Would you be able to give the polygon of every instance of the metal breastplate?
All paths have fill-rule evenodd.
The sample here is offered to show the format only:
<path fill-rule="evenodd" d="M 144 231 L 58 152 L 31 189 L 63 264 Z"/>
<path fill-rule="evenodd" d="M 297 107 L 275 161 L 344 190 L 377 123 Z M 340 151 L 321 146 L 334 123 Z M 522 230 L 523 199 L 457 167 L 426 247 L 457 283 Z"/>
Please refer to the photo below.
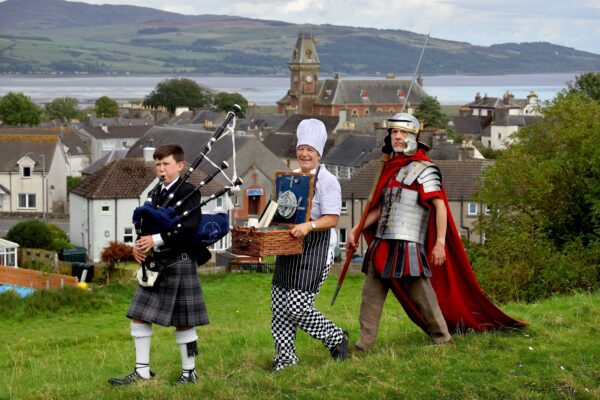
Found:
<path fill-rule="evenodd" d="M 382 239 L 405 240 L 425 244 L 428 223 L 431 210 L 424 207 L 419 203 L 419 192 L 401 186 L 393 188 L 385 188 L 383 194 L 383 202 L 382 213 L 379 219 L 376 236 Z M 395 179 L 402 184 L 410 185 L 416 180 L 422 185 L 425 193 L 441 190 L 441 175 L 438 168 L 433 163 L 422 161 L 415 161 L 400 169 Z"/>
<path fill-rule="evenodd" d="M 384 189 L 384 194 L 382 214 L 379 220 L 376 236 L 382 239 L 405 240 L 425 244 L 426 235 L 429 218 L 430 210 L 421 206 L 418 200 L 419 192 L 405 188 L 396 187 Z"/>

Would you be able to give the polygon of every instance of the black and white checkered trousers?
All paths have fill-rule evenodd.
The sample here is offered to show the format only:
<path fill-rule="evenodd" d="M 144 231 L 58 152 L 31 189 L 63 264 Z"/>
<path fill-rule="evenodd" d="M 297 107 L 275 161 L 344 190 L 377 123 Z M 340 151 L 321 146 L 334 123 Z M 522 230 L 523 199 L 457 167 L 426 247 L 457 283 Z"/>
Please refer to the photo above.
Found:
<path fill-rule="evenodd" d="M 294 289 L 286 289 L 274 284 L 271 291 L 272 309 L 272 335 L 274 339 L 276 354 L 274 358 L 274 369 L 277 370 L 289 365 L 297 364 L 299 361 L 296 355 L 295 343 L 297 326 L 312 337 L 321 341 L 330 350 L 336 347 L 343 340 L 343 331 L 326 318 L 314 306 L 314 302 L 319 290 L 315 293 Z M 319 289 L 330 269 L 330 264 L 324 270 Z"/>

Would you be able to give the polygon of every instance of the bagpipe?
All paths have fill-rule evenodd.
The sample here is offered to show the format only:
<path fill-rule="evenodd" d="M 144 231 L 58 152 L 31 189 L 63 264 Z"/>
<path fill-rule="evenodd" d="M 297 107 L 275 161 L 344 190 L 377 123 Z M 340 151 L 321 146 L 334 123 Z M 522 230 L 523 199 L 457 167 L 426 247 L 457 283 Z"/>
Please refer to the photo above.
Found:
<path fill-rule="evenodd" d="M 234 105 L 233 110 L 228 113 L 224 121 L 215 131 L 203 150 L 194 160 L 184 175 L 178 179 L 174 186 L 164 198 L 153 204 L 153 199 L 157 194 L 161 187 L 164 177 L 160 177 L 158 182 L 149 193 L 148 197 L 142 206 L 137 207 L 134 211 L 132 220 L 138 236 L 149 235 L 166 232 L 171 233 L 177 233 L 182 226 L 183 220 L 193 212 L 203 207 L 210 202 L 232 191 L 237 191 L 243 182 L 237 175 L 235 164 L 235 145 L 234 132 L 236 115 L 241 109 L 238 105 Z M 218 241 L 229 232 L 229 221 L 227 213 L 218 213 L 214 214 L 202 214 L 200 222 L 188 241 L 195 246 L 206 247 Z M 215 142 L 221 137 L 225 133 L 230 133 L 232 138 L 234 165 L 233 175 L 231 180 L 223 171 L 229 167 L 228 162 L 222 161 L 219 167 L 211 161 L 207 156 Z M 205 177 L 196 187 L 180 200 L 172 204 L 175 194 L 190 177 L 199 164 L 206 158 L 216 169 Z M 185 209 L 186 201 L 195 193 L 199 191 L 216 177 L 220 172 L 230 184 L 194 206 Z M 141 270 L 143 282 L 147 282 L 146 269 L 152 270 L 151 266 L 144 261 Z"/>

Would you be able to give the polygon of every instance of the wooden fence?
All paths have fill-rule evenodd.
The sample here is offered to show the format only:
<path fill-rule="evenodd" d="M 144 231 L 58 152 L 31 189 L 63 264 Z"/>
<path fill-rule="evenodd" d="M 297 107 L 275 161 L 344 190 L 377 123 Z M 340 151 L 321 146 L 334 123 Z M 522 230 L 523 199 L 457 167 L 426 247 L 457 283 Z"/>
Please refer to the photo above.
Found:
<path fill-rule="evenodd" d="M 0 266 L 0 284 L 6 284 L 36 289 L 40 289 L 61 288 L 65 286 L 76 286 L 77 282 L 77 278 L 75 277 L 64 275 L 44 272 L 20 268 Z"/>

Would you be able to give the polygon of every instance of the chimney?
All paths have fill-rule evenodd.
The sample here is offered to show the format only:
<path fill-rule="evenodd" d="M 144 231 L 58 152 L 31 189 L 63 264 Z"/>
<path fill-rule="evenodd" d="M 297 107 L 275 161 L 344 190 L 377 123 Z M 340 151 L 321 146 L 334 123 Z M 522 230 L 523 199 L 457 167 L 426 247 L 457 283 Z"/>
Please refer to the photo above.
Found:
<path fill-rule="evenodd" d="M 477 92 L 475 96 L 475 103 L 480 103 L 481 99 L 480 92 Z"/>
<path fill-rule="evenodd" d="M 143 149 L 143 153 L 144 161 L 146 162 L 150 162 L 154 161 L 153 156 L 154 153 L 156 149 L 153 147 L 144 147 Z"/>
<path fill-rule="evenodd" d="M 472 140 L 463 140 L 461 145 L 459 149 L 458 155 L 459 161 L 464 161 L 472 159 L 474 159 L 475 151 L 475 149 L 472 143 Z"/>

